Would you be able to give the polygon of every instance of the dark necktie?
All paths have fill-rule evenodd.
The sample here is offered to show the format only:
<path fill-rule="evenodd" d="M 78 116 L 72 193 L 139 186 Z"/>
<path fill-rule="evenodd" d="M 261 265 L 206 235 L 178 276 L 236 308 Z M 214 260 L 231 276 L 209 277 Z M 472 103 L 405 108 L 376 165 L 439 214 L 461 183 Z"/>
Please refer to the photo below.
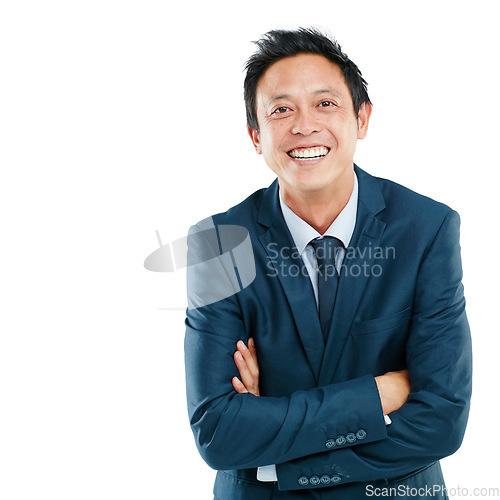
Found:
<path fill-rule="evenodd" d="M 335 257 L 340 248 L 344 248 L 342 242 L 335 237 L 326 236 L 325 238 L 312 240 L 309 244 L 313 247 L 316 255 L 318 266 L 318 303 L 320 322 L 325 342 L 327 338 L 336 298 L 339 277 L 335 265 Z"/>

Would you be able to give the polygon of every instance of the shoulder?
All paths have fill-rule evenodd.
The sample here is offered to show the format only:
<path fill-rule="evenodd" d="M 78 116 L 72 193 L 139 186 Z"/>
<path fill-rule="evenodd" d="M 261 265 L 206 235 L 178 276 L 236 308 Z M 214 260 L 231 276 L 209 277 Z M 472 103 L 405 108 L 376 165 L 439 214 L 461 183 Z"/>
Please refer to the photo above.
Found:
<path fill-rule="evenodd" d="M 359 204 L 364 203 L 368 208 L 378 219 L 386 224 L 386 234 L 390 235 L 395 238 L 403 238 L 406 244 L 414 245 L 418 242 L 426 242 L 429 246 L 438 234 L 450 235 L 455 241 L 458 237 L 460 226 L 460 218 L 457 212 L 447 205 L 410 189 L 396 182 L 369 174 L 356 166 L 360 188 L 359 195 Z"/>
<path fill-rule="evenodd" d="M 384 220 L 393 221 L 397 220 L 404 224 L 408 224 L 413 227 L 425 227 L 436 226 L 437 229 L 447 219 L 459 219 L 458 213 L 446 204 L 419 193 L 391 180 L 379 177 L 371 176 L 380 188 L 385 204 L 385 209 L 381 215 Z"/>

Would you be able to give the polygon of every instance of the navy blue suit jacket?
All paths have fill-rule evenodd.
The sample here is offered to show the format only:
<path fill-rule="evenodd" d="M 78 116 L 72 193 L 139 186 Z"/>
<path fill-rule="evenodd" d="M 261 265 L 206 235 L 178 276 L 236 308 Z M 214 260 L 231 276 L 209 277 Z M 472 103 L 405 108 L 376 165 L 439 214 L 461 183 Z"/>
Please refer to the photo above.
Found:
<path fill-rule="evenodd" d="M 187 312 L 185 346 L 188 407 L 190 422 L 200 454 L 211 467 L 219 470 L 214 491 L 218 498 L 238 499 L 271 498 L 272 489 L 309 491 L 320 488 L 324 498 L 338 498 L 334 492 L 344 492 L 347 499 L 368 482 L 383 481 L 425 467 L 456 451 L 462 442 L 468 416 L 471 387 L 471 346 L 463 293 L 459 238 L 459 216 L 453 209 L 387 180 L 374 177 L 355 166 L 360 189 L 355 229 L 344 260 L 330 332 L 325 346 L 311 284 L 297 253 L 279 207 L 277 181 L 226 212 L 212 217 L 216 236 L 221 226 L 243 226 L 248 232 L 255 261 L 255 279 L 237 293 Z M 255 338 L 260 370 L 260 397 L 235 393 L 230 380 L 239 374 L 233 360 L 237 340 L 246 340 Z M 407 368 L 411 376 L 411 393 L 405 405 L 391 414 L 392 424 L 386 428 L 374 376 Z M 210 279 L 192 272 L 188 280 L 188 295 L 194 301 L 216 284 L 213 279 L 227 279 L 239 272 L 220 261 L 222 272 Z M 222 254 L 221 240 L 202 237 L 189 242 L 188 264 Z M 256 467 L 277 463 L 278 485 L 256 481 Z"/>

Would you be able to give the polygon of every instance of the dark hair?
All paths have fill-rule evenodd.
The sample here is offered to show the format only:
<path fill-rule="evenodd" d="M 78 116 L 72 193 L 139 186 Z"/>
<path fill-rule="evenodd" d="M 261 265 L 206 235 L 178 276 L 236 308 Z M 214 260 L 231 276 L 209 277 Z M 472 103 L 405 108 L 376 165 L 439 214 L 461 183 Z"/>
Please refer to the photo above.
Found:
<path fill-rule="evenodd" d="M 367 84 L 357 66 L 343 53 L 339 44 L 315 28 L 300 28 L 296 30 L 272 30 L 263 35 L 259 40 L 254 42 L 259 49 L 247 60 L 245 66 L 246 74 L 244 84 L 244 96 L 246 111 L 247 123 L 249 127 L 259 130 L 256 111 L 256 92 L 258 81 L 270 65 L 281 59 L 304 53 L 309 53 L 322 55 L 337 65 L 341 70 L 352 98 L 355 115 L 358 116 L 360 105 L 365 102 L 371 103 L 367 91 Z"/>

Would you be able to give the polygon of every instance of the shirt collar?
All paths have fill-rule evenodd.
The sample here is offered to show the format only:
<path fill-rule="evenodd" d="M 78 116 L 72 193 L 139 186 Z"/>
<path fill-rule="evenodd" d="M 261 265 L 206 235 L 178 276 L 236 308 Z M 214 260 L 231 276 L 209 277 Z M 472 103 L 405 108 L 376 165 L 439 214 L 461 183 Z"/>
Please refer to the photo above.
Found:
<path fill-rule="evenodd" d="M 358 183 L 356 173 L 354 173 L 354 184 L 352 192 L 348 202 L 344 208 L 326 231 L 323 236 L 332 236 L 338 238 L 343 244 L 346 249 L 349 245 L 355 226 L 357 212 L 358 192 Z M 281 208 L 285 222 L 291 234 L 297 249 L 301 255 L 311 240 L 322 236 L 311 226 L 292 211 L 283 200 L 279 190 L 279 199 Z"/>

